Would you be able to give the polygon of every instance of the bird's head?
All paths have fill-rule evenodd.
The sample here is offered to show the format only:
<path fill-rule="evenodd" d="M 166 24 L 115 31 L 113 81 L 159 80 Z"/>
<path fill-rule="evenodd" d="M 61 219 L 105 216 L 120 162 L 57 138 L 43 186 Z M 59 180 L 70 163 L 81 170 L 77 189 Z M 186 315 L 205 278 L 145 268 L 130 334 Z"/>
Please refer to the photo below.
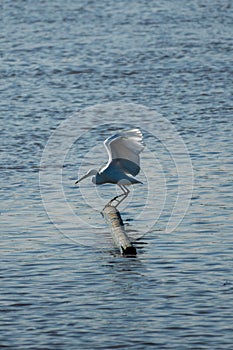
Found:
<path fill-rule="evenodd" d="M 82 177 L 75 182 L 75 184 L 79 183 L 79 182 L 88 177 L 93 176 L 92 181 L 93 182 L 95 182 L 95 178 L 98 172 L 96 171 L 98 170 L 92 169 L 90 170 Z"/>

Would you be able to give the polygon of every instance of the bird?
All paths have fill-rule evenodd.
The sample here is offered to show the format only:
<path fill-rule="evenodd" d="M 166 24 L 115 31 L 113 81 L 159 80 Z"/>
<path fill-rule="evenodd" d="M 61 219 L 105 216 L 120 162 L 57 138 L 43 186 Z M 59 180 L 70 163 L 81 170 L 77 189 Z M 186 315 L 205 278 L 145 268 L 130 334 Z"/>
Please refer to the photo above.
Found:
<path fill-rule="evenodd" d="M 142 182 L 134 178 L 140 172 L 140 154 L 144 148 L 142 131 L 138 128 L 131 129 L 122 131 L 109 137 L 104 141 L 104 145 L 107 151 L 109 158 L 107 164 L 101 167 L 98 171 L 94 169 L 89 170 L 87 173 L 75 182 L 76 184 L 88 177 L 92 177 L 92 182 L 97 185 L 106 184 L 104 183 L 116 184 L 120 187 L 123 193 L 110 200 L 107 205 L 111 205 L 115 201 L 118 203 L 113 207 L 117 207 L 128 195 L 131 191 L 125 186 L 142 183 Z"/>

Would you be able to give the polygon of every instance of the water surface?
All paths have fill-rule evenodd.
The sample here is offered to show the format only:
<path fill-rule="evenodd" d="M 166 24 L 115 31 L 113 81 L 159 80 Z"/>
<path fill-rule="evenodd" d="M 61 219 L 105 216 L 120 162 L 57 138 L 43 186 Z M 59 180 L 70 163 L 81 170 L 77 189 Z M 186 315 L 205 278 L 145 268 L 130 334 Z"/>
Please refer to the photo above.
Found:
<path fill-rule="evenodd" d="M 232 231 L 233 227 L 232 204 L 232 150 L 233 146 L 232 91 L 232 5 L 230 1 L 144 1 L 125 2 L 121 1 L 35 1 L 6 1 L 2 4 L 1 57 L 0 69 L 1 85 L 1 249 L 1 314 L 0 347 L 10 349 L 217 349 L 231 349 L 233 341 L 232 330 L 233 285 L 232 276 Z M 80 170 L 82 154 L 90 162 L 86 165 L 101 164 L 107 159 L 101 142 L 116 129 L 111 113 L 96 116 L 96 122 L 78 112 L 95 105 L 111 102 L 140 104 L 166 118 L 183 138 L 192 161 L 194 174 L 194 188 L 190 207 L 180 226 L 174 232 L 164 233 L 177 184 L 173 163 L 158 141 L 149 135 L 148 129 L 153 135 L 157 130 L 156 120 L 146 115 L 141 116 L 146 141 L 156 157 L 151 160 L 149 152 L 145 151 L 142 161 L 141 179 L 146 176 L 155 182 L 154 210 L 148 210 L 142 219 L 137 216 L 143 203 L 145 186 L 135 186 L 132 200 L 121 210 L 129 231 L 139 229 L 154 220 L 164 199 L 162 189 L 166 180 L 169 195 L 162 213 L 156 223 L 143 238 L 143 244 L 138 245 L 138 258 L 127 259 L 120 256 L 109 239 L 109 231 L 99 213 L 100 200 L 95 202 L 96 210 L 87 205 L 79 191 L 73 184 Z M 80 117 L 76 135 L 82 134 L 82 141 L 73 145 L 65 160 L 63 171 L 64 190 L 69 205 L 91 225 L 89 229 L 80 223 L 76 231 L 65 226 L 66 234 L 57 229 L 47 215 L 41 199 L 39 183 L 40 160 L 48 139 L 60 123 L 76 113 Z M 140 128 L 140 119 L 118 115 L 118 124 L 131 126 L 135 120 Z M 108 199 L 116 189 L 111 186 L 100 188 L 101 200 Z M 78 238 L 81 233 L 94 244 L 82 245 Z M 56 191 L 52 191 L 55 209 L 60 203 Z M 91 183 L 83 183 L 83 191 L 88 193 Z M 88 151 L 97 146 L 94 159 Z M 90 198 L 96 198 L 93 187 Z"/>

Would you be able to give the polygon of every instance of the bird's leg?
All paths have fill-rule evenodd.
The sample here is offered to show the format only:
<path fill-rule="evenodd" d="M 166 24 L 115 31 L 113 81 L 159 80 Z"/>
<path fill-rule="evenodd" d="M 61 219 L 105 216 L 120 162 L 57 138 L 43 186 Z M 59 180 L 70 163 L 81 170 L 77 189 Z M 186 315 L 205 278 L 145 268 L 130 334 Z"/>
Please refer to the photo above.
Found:
<path fill-rule="evenodd" d="M 126 196 L 128 196 L 128 195 L 130 191 L 125 185 L 119 185 L 120 187 L 123 191 Z"/>
<path fill-rule="evenodd" d="M 116 207 L 124 200 L 126 199 L 130 191 L 129 190 L 126 186 L 122 185 L 120 185 L 118 186 L 122 189 L 123 193 L 124 194 L 119 195 L 116 199 L 120 197 L 122 197 L 115 206 Z"/>
<path fill-rule="evenodd" d="M 108 202 L 106 206 L 110 205 L 115 201 L 117 201 L 117 204 L 114 206 L 116 207 L 127 197 L 130 191 L 129 191 L 127 187 L 123 185 L 119 185 L 120 188 L 122 189 L 123 193 L 115 197 Z M 122 197 L 119 201 L 118 198 L 119 198 Z"/>
<path fill-rule="evenodd" d="M 111 200 L 110 199 L 109 204 L 121 197 L 124 196 L 125 197 L 127 193 L 128 190 L 127 189 L 122 186 L 124 185 L 120 185 L 118 186 L 122 189 L 123 193 L 119 195 L 118 195 Z"/>
<path fill-rule="evenodd" d="M 111 203 L 115 201 L 120 197 L 124 196 L 125 198 L 125 193 L 123 193 L 115 197 L 108 202 L 106 206 L 111 205 Z"/>

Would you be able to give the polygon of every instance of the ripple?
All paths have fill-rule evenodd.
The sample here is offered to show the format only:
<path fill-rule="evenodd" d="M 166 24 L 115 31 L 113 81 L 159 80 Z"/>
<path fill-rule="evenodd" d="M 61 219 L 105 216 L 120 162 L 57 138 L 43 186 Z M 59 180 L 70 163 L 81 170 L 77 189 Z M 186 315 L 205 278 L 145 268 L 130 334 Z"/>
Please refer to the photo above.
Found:
<path fill-rule="evenodd" d="M 12 6 L 12 1 L 6 0 L 2 9 L 3 27 L 0 36 L 2 54 L 0 66 L 1 114 L 1 179 L 1 238 L 0 247 L 2 262 L 0 269 L 1 321 L 2 326 L 0 347 L 8 349 L 137 349 L 232 349 L 232 285 L 232 140 L 232 6 L 230 2 L 186 2 L 181 5 L 174 1 L 135 1 L 134 6 L 122 1 L 97 2 L 51 0 L 47 3 L 19 1 Z M 63 120 L 86 107 L 111 101 L 142 104 L 159 113 L 170 121 L 185 141 L 192 159 L 195 181 L 191 204 L 179 227 L 173 233 L 165 233 L 165 225 L 174 204 L 178 178 L 171 159 L 159 141 L 145 131 L 145 140 L 156 155 L 157 162 L 152 166 L 150 154 L 145 153 L 143 168 L 150 175 L 154 191 L 151 206 L 139 220 L 136 215 L 141 209 L 145 199 L 144 187 L 135 188 L 131 205 L 121 210 L 129 233 L 135 238 L 149 222 L 155 222 L 141 241 L 137 241 L 138 257 L 133 259 L 125 259 L 115 250 L 106 227 L 98 210 L 90 213 L 73 183 L 82 162 L 80 154 L 84 155 L 90 147 L 95 146 L 116 129 L 113 122 L 117 120 L 124 126 L 143 123 L 155 131 L 160 127 L 148 113 L 121 115 L 118 110 L 113 116 L 106 108 L 100 108 L 93 119 L 80 112 L 75 128 L 62 136 L 65 141 L 82 131 L 83 137 L 68 153 L 63 169 L 52 163 L 44 170 L 40 165 L 42 152 L 51 134 Z M 46 187 L 54 206 L 61 205 L 57 220 L 64 225 L 65 236 L 56 228 L 47 215 L 41 201 L 38 175 L 38 171 L 63 171 L 66 198 L 73 210 L 97 228 L 88 229 L 81 223 L 74 227 L 71 216 L 64 217 L 63 203 L 51 187 Z M 157 222 L 155 218 L 162 206 L 163 173 L 166 178 L 167 190 L 165 207 Z M 102 205 L 91 188 L 86 186 L 83 190 L 98 209 Z M 113 187 L 108 186 L 98 192 L 103 201 L 112 195 Z M 100 148 L 94 158 L 88 157 L 87 165 L 100 164 Z M 76 242 L 81 235 L 92 242 L 92 247 Z"/>

